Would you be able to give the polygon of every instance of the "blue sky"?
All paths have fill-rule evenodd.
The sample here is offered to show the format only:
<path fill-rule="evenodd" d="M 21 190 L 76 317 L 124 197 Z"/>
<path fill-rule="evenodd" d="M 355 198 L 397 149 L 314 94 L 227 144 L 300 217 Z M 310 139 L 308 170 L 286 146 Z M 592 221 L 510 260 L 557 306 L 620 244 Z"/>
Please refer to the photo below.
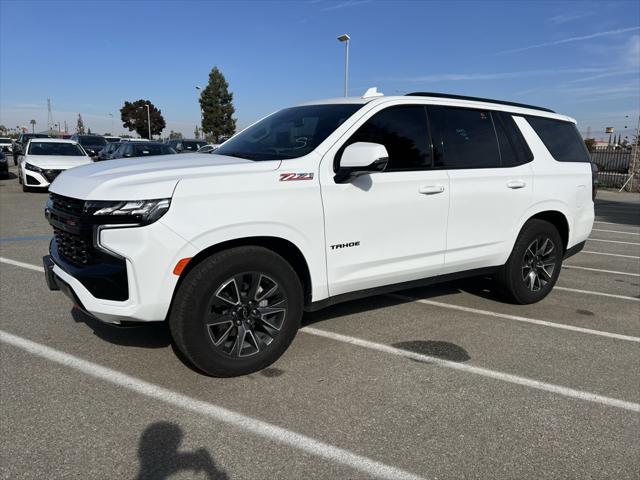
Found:
<path fill-rule="evenodd" d="M 542 105 L 575 117 L 584 134 L 590 126 L 592 136 L 604 137 L 604 127 L 635 129 L 640 108 L 640 3 L 620 1 L 581 2 L 577 1 L 447 2 L 340 0 L 225 2 L 204 1 L 40 2 L 0 0 L 0 122 L 8 127 L 27 125 L 31 117 L 37 121 L 37 130 L 47 128 L 46 98 L 51 98 L 55 122 L 66 122 L 74 129 L 77 113 L 82 113 L 86 125 L 101 133 L 111 130 L 110 112 L 115 116 L 116 133 L 125 133 L 118 118 L 123 101 L 149 98 L 163 113 L 168 127 L 190 136 L 199 120 L 196 85 L 205 85 L 210 69 L 216 64 L 224 73 L 233 91 L 239 128 L 245 126 L 273 110 L 307 100 L 342 96 L 344 49 L 335 36 L 346 32 L 351 35 L 350 94 L 359 96 L 371 85 L 389 95 L 415 91 L 436 91 L 489 97 Z"/>

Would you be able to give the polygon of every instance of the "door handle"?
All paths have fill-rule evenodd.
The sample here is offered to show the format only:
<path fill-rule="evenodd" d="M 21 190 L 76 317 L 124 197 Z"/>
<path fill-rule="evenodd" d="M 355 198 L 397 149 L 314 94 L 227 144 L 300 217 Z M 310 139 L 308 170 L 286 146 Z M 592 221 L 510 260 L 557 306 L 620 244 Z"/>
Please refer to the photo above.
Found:
<path fill-rule="evenodd" d="M 429 195 L 438 194 L 444 192 L 445 189 L 444 186 L 438 185 L 424 185 L 426 186 L 421 186 L 419 189 L 419 193 L 422 194 Z"/>
<path fill-rule="evenodd" d="M 507 187 L 511 189 L 518 189 L 523 188 L 526 186 L 526 182 L 525 182 L 521 180 L 512 180 L 508 182 L 507 183 Z"/>

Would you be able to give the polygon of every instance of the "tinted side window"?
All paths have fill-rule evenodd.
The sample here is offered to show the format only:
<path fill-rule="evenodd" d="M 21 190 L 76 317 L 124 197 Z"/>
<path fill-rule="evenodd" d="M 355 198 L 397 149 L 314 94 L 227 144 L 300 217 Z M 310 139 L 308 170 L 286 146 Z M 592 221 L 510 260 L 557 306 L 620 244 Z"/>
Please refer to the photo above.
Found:
<path fill-rule="evenodd" d="M 511 114 L 504 112 L 492 112 L 492 116 L 496 130 L 500 151 L 501 163 L 502 167 L 510 167 L 523 164 L 533 160 L 533 156 L 514 120 Z"/>
<path fill-rule="evenodd" d="M 590 162 L 590 158 L 583 140 L 574 123 L 545 118 L 529 116 L 527 120 L 540 138 L 556 161 L 563 162 Z"/>
<path fill-rule="evenodd" d="M 473 168 L 491 168 L 500 166 L 500 159 L 498 145 L 490 112 L 485 110 L 442 107 L 430 108 L 430 117 L 440 133 L 443 153 L 436 156 L 435 166 L 448 169 Z"/>
<path fill-rule="evenodd" d="M 389 155 L 389 161 L 387 171 L 416 170 L 428 169 L 432 166 L 430 145 L 425 107 L 421 106 L 408 105 L 388 108 L 376 114 L 360 127 L 347 143 L 366 142 L 378 143 L 385 146 Z"/>

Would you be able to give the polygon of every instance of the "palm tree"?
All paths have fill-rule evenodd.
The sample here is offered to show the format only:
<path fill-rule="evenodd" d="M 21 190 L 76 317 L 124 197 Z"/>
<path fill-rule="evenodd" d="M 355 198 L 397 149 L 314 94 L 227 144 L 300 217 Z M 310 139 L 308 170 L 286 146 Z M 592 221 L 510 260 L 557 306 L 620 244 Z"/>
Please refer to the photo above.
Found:
<path fill-rule="evenodd" d="M 36 122 L 33 118 L 29 123 L 31 124 L 32 128 L 32 133 L 35 133 L 35 128 Z"/>

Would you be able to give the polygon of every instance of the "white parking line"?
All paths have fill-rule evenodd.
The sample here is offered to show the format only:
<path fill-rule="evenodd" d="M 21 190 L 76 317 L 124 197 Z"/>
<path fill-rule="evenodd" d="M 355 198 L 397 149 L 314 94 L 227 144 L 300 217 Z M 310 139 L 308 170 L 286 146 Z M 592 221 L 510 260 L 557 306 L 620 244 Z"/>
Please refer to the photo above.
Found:
<path fill-rule="evenodd" d="M 594 291 L 578 289 L 558 286 L 554 286 L 554 290 L 566 291 L 576 293 L 613 298 L 632 301 L 640 302 L 640 298 L 633 297 L 615 294 Z"/>
<path fill-rule="evenodd" d="M 601 239 L 589 238 L 588 237 L 587 241 L 594 241 L 610 243 L 622 244 L 633 245 L 640 245 L 640 243 L 632 242 L 618 241 Z"/>
<path fill-rule="evenodd" d="M 44 268 L 41 266 L 36 265 L 17 261 L 3 257 L 0 257 L 0 263 L 3 263 L 28 269 L 36 271 L 44 272 Z"/>
<path fill-rule="evenodd" d="M 591 230 L 595 231 L 603 232 L 620 234 L 635 235 L 640 235 L 640 233 L 630 232 L 621 231 L 602 229 L 593 229 Z"/>
<path fill-rule="evenodd" d="M 626 224 L 621 223 L 617 222 L 615 222 L 599 221 L 597 220 L 593 222 L 596 223 L 598 223 L 612 225 L 625 226 Z"/>
<path fill-rule="evenodd" d="M 557 323 L 525 317 L 484 310 L 447 303 L 424 299 L 419 299 L 397 294 L 390 294 L 389 297 L 443 308 L 499 318 L 549 327 L 593 335 L 640 343 L 640 337 L 636 337 L 597 330 L 584 328 L 571 325 Z"/>
<path fill-rule="evenodd" d="M 562 268 L 565 269 L 573 269 L 580 270 L 597 272 L 610 274 L 623 275 L 631 276 L 640 277 L 640 274 L 627 272 L 615 271 L 586 267 L 570 265 L 563 265 Z"/>
<path fill-rule="evenodd" d="M 640 256 L 628 255 L 617 254 L 601 252 L 589 251 L 582 250 L 580 253 L 591 254 L 609 256 L 625 258 L 638 259 L 640 259 Z"/>
<path fill-rule="evenodd" d="M 544 382 L 524 377 L 462 363 L 455 362 L 417 353 L 362 339 L 305 326 L 301 331 L 310 334 L 398 356 L 464 372 L 524 386 L 535 389 L 555 393 L 567 397 L 588 401 L 608 406 L 640 413 L 640 404 L 626 401 Z"/>
<path fill-rule="evenodd" d="M 0 330 L 0 341 L 39 357 L 70 368 L 90 376 L 110 383 L 153 399 L 161 401 L 179 408 L 209 417 L 215 421 L 227 424 L 271 441 L 279 443 L 354 469 L 376 478 L 405 480 L 420 480 L 422 477 L 314 439 L 277 426 L 171 390 L 49 347 Z"/>

